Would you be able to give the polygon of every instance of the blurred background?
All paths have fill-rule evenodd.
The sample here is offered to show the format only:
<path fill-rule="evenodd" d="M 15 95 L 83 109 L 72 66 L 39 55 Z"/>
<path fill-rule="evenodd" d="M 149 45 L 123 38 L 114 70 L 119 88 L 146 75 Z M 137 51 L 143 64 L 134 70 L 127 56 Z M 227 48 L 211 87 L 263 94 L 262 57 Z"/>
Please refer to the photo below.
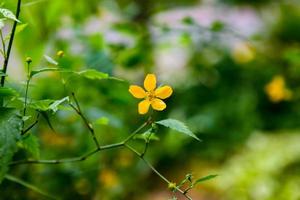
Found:
<path fill-rule="evenodd" d="M 141 84 L 146 73 L 155 73 L 160 83 L 171 85 L 175 92 L 167 101 L 167 110 L 155 114 L 155 119 L 174 118 L 185 122 L 198 137 L 202 139 L 201 143 L 166 129 L 159 129 L 157 136 L 161 139 L 151 143 L 146 158 L 168 178 L 176 183 L 182 180 L 188 172 L 197 177 L 218 173 L 217 178 L 199 185 L 191 191 L 191 196 L 196 200 L 300 200 L 300 10 L 300 1 L 240 0 L 159 0 L 23 0 L 21 10 L 22 31 L 17 33 L 8 72 L 9 76 L 7 84 L 16 88 L 24 94 L 24 85 L 19 83 L 26 80 L 26 66 L 24 61 L 27 56 L 33 57 L 32 69 L 42 68 L 46 66 L 45 54 L 59 60 L 60 68 L 76 70 L 95 69 L 125 80 L 124 82 L 110 80 L 96 81 L 74 78 L 64 85 L 60 73 L 48 73 L 34 79 L 29 91 L 31 99 L 60 99 L 72 91 L 76 93 L 85 113 L 94 124 L 99 140 L 104 144 L 120 141 L 141 124 L 147 117 L 137 114 L 137 101 L 128 92 L 128 84 Z M 166 200 L 172 197 L 165 184 L 141 161 L 125 148 L 102 152 L 83 162 L 57 165 L 22 165 L 11 168 L 10 173 L 25 180 L 62 199 L 95 199 Z M 32 154 L 21 151 L 15 156 L 15 160 L 26 157 L 50 159 L 78 156 L 93 148 L 94 144 L 81 121 L 73 112 L 63 110 L 54 115 L 50 115 L 50 120 L 55 132 L 49 128 L 47 121 L 43 120 L 32 132 L 41 152 Z M 0 187 L 2 199 L 44 199 L 44 197 L 12 182 L 4 181 Z M 3 7 L 15 10 L 17 0 L 3 0 Z M 64 58 L 58 58 L 55 53 L 60 50 L 64 50 Z M 3 32 L 8 34 L 11 26 L 5 26 Z M 133 145 L 141 146 L 144 142 L 136 140 Z"/>

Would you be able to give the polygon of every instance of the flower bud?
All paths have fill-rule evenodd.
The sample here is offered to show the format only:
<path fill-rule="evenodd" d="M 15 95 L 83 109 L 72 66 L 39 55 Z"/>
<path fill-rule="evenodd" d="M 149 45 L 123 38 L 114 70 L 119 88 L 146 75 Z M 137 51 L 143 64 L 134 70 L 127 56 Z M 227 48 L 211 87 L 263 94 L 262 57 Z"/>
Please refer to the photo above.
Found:
<path fill-rule="evenodd" d="M 58 51 L 56 55 L 60 58 L 64 56 L 64 51 L 60 50 L 61 51 Z"/>
<path fill-rule="evenodd" d="M 26 61 L 29 65 L 32 61 L 32 58 L 30 57 L 26 57 Z"/>
<path fill-rule="evenodd" d="M 176 188 L 176 183 L 170 182 L 168 185 L 168 189 L 172 191 L 174 191 Z"/>

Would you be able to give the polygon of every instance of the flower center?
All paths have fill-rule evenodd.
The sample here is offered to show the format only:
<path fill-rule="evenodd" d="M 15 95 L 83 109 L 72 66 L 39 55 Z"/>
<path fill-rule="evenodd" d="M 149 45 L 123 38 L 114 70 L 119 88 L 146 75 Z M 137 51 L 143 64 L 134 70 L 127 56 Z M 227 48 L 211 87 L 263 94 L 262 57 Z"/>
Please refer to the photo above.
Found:
<path fill-rule="evenodd" d="M 147 91 L 147 95 L 146 99 L 150 101 L 151 101 L 155 98 L 155 94 L 154 91 L 149 91 L 148 93 Z"/>

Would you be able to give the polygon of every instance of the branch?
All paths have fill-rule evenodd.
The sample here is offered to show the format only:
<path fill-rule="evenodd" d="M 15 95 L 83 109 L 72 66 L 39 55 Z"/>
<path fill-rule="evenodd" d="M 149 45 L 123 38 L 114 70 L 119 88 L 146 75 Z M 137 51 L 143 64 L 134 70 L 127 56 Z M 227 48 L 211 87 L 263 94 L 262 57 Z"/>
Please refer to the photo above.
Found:
<path fill-rule="evenodd" d="M 134 153 L 142 160 L 143 160 L 146 165 L 155 173 L 163 180 L 168 184 L 172 183 L 170 182 L 172 181 L 170 181 L 165 177 L 150 163 L 146 160 L 144 159 L 143 154 L 140 153 L 132 147 L 126 144 L 125 145 L 126 149 L 127 148 Z M 182 190 L 178 187 L 176 187 L 175 190 L 183 195 L 186 199 L 191 200 L 193 199 L 189 196 L 188 196 L 187 192 L 186 192 Z"/>
<path fill-rule="evenodd" d="M 10 38 L 7 50 L 6 55 L 3 66 L 2 72 L 5 73 L 6 73 L 11 50 L 13 42 L 16 29 L 17 23 L 19 22 L 15 21 L 14 21 L 12 29 L 10 36 Z M 15 17 L 16 15 L 16 19 L 19 19 L 19 17 L 21 9 L 20 10 L 21 6 L 21 0 L 18 0 L 16 12 Z M 5 82 L 5 76 L 2 76 L 1 79 L 1 87 L 3 87 Z"/>
<path fill-rule="evenodd" d="M 99 143 L 95 135 L 95 132 L 93 128 L 91 123 L 89 123 L 89 122 L 82 112 L 79 104 L 75 96 L 74 92 L 72 92 L 72 96 L 75 102 L 76 106 L 76 107 L 72 104 L 70 102 L 70 105 L 75 111 L 82 119 L 84 123 L 90 132 L 97 147 L 99 150 L 100 146 Z"/>

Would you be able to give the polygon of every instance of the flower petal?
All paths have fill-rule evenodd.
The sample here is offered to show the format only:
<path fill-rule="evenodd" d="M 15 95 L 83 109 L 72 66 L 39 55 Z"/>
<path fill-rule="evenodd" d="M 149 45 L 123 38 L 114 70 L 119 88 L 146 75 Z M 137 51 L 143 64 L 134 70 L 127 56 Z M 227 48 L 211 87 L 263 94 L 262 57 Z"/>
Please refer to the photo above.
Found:
<path fill-rule="evenodd" d="M 153 74 L 147 74 L 147 75 L 144 81 L 144 86 L 147 91 L 151 91 L 155 89 L 156 87 L 156 76 Z"/>
<path fill-rule="evenodd" d="M 165 109 L 166 108 L 166 104 L 161 100 L 157 98 L 156 98 L 152 100 L 151 103 L 152 108 L 156 110 L 161 111 Z"/>
<path fill-rule="evenodd" d="M 173 92 L 172 88 L 169 86 L 162 86 L 155 90 L 155 96 L 159 98 L 164 99 L 170 97 Z"/>
<path fill-rule="evenodd" d="M 148 112 L 150 104 L 151 104 L 149 100 L 145 100 L 141 101 L 138 105 L 138 110 L 139 114 L 146 114 Z"/>
<path fill-rule="evenodd" d="M 136 98 L 144 98 L 146 97 L 146 93 L 143 88 L 142 88 L 139 86 L 135 85 L 131 85 L 129 88 L 129 92 Z"/>

